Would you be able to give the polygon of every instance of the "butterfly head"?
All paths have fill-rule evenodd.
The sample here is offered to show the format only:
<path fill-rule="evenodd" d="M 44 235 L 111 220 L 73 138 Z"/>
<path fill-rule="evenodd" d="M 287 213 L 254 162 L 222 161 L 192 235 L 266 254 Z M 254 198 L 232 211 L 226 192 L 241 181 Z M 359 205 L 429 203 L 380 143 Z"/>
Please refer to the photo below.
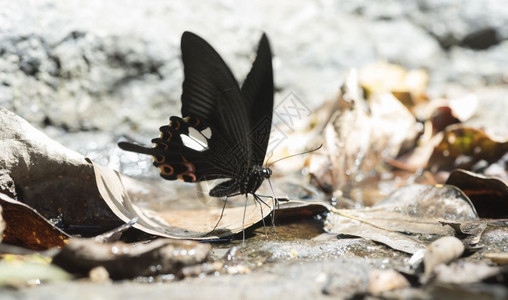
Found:
<path fill-rule="evenodd" d="M 269 179 L 272 174 L 272 170 L 269 168 L 261 168 L 261 170 L 260 175 L 263 176 L 263 177 Z"/>

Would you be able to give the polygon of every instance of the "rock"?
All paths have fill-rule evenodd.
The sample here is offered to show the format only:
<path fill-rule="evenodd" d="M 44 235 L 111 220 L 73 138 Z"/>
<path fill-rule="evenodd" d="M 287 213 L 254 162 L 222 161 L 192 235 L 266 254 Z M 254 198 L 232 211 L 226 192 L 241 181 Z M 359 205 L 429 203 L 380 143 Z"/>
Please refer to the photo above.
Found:
<path fill-rule="evenodd" d="M 468 89 L 486 84 L 493 85 L 504 84 L 508 63 L 505 58 L 508 14 L 503 1 L 461 1 L 457 4 L 439 0 L 414 2 L 395 0 L 386 2 L 356 1 L 348 3 L 318 2 L 293 2 L 275 6 L 267 0 L 250 3 L 234 4 L 191 1 L 153 1 L 148 5 L 115 0 L 105 3 L 99 0 L 66 2 L 51 0 L 43 0 L 29 3 L 11 2 L 3 4 L 0 22 L 0 104 L 39 127 L 53 127 L 52 138 L 80 131 L 107 132 L 112 145 L 120 135 L 126 135 L 146 144 L 161 125 L 167 124 L 169 115 L 179 115 L 182 75 L 179 42 L 183 30 L 194 31 L 211 43 L 226 61 L 239 81 L 243 80 L 251 65 L 252 54 L 262 30 L 268 34 L 273 48 L 277 104 L 292 93 L 311 110 L 328 98 L 334 97 L 347 69 L 382 60 L 399 63 L 407 67 L 420 67 L 429 70 L 430 90 L 437 95 L 447 93 L 450 82 Z M 71 149 L 83 148 L 75 145 L 72 138 L 66 138 Z M 84 148 L 82 154 L 92 150 Z"/>
<path fill-rule="evenodd" d="M 398 272 L 394 270 L 371 270 L 369 273 L 369 283 L 367 289 L 368 292 L 375 295 L 380 295 L 382 292 L 411 287 L 409 281 L 402 275 Z"/>
<path fill-rule="evenodd" d="M 463 253 L 465 248 L 462 242 L 458 238 L 451 236 L 445 236 L 447 237 L 442 237 L 435 241 L 430 244 L 427 248 L 424 258 L 424 275 L 422 281 L 426 282 L 434 272 L 437 266 L 442 264 L 446 264 L 460 257 Z"/>

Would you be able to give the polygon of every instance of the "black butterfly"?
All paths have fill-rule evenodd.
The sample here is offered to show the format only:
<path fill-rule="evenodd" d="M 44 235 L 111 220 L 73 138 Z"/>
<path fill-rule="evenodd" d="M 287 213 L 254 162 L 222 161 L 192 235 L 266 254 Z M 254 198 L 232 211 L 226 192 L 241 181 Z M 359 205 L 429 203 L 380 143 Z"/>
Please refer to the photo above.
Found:
<path fill-rule="evenodd" d="M 220 56 L 205 40 L 190 32 L 184 32 L 181 41 L 182 58 L 184 67 L 184 76 L 181 111 L 183 118 L 171 116 L 169 125 L 160 127 L 161 135 L 151 141 L 156 145 L 152 149 L 123 141 L 117 145 L 124 150 L 152 155 L 154 159 L 154 165 L 159 168 L 161 177 L 168 180 L 180 179 L 186 182 L 195 182 L 223 178 L 230 179 L 215 186 L 208 194 L 213 197 L 227 197 L 252 193 L 256 199 L 261 200 L 255 193 L 265 178 L 269 178 L 272 173 L 271 169 L 263 167 L 263 163 L 267 149 L 272 120 L 274 90 L 272 64 L 272 56 L 267 36 L 264 33 L 260 40 L 256 58 L 248 75 L 240 88 L 232 73 Z M 190 142 L 196 143 L 201 147 L 189 147 Z"/>

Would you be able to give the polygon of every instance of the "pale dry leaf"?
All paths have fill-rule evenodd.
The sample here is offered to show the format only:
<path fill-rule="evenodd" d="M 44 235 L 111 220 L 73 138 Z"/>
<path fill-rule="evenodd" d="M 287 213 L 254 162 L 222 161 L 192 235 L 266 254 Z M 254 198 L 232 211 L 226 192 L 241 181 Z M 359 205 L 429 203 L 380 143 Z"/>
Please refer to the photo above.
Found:
<path fill-rule="evenodd" d="M 372 129 L 372 141 L 370 147 L 374 148 L 376 153 L 380 153 L 383 158 L 387 157 L 392 158 L 396 156 L 405 143 L 412 143 L 416 138 L 422 127 L 417 123 L 415 118 L 404 105 L 390 93 L 373 95 L 369 100 L 369 107 L 371 112 L 371 116 L 370 120 Z"/>
<path fill-rule="evenodd" d="M 406 70 L 401 66 L 384 62 L 380 62 L 366 66 L 359 71 L 361 85 L 367 89 L 369 93 L 381 93 L 390 92 L 395 94 L 408 93 L 412 100 L 408 102 L 408 106 L 414 105 L 414 104 L 425 100 L 425 90 L 427 87 L 429 79 L 426 71 L 420 69 L 410 70 Z"/>
<path fill-rule="evenodd" d="M 329 232 L 340 234 L 348 234 L 367 238 L 387 245 L 398 250 L 413 254 L 419 250 L 427 248 L 428 240 L 418 240 L 418 235 L 446 236 L 455 234 L 455 229 L 450 225 L 445 222 L 457 223 L 468 228 L 477 228 L 479 230 L 466 230 L 465 239 L 470 235 L 475 236 L 482 233 L 484 222 L 480 220 L 473 206 L 467 197 L 458 189 L 452 186 L 431 186 L 414 184 L 401 188 L 373 207 L 361 209 L 332 209 L 327 218 L 325 229 Z M 471 227 L 471 223 L 479 226 Z"/>
<path fill-rule="evenodd" d="M 470 119 L 474 114 L 478 108 L 478 96 L 474 94 L 469 94 L 456 98 L 449 98 L 451 99 L 443 98 L 433 99 L 429 102 L 423 103 L 415 107 L 415 113 L 420 120 L 426 120 L 430 119 L 433 114 L 438 108 L 443 107 L 449 107 L 453 116 L 457 118 L 459 121 L 464 122 Z"/>
<path fill-rule="evenodd" d="M 363 197 L 363 189 L 357 189 L 365 181 L 378 175 L 377 171 L 386 159 L 392 159 L 406 146 L 413 143 L 420 129 L 413 115 L 403 104 L 390 93 L 375 93 L 367 100 L 362 97 L 355 72 L 350 72 L 347 77 L 326 124 L 323 128 L 324 148 L 311 156 L 319 157 L 324 152 L 328 157 L 328 161 L 320 162 L 311 158 L 310 171 L 322 187 L 330 186 L 334 192 L 339 191 L 346 197 L 352 198 L 358 202 L 363 204 L 375 202 L 367 196 Z"/>
<path fill-rule="evenodd" d="M 504 265 L 508 264 L 508 253 L 506 252 L 492 252 L 488 253 L 484 253 L 483 256 L 491 260 L 495 263 L 502 265 Z"/>
<path fill-rule="evenodd" d="M 272 198 L 264 199 L 268 206 L 263 205 L 261 214 L 261 204 L 249 197 L 245 207 L 245 196 L 239 198 L 242 202 L 236 202 L 232 196 L 223 211 L 222 206 L 206 206 L 196 199 L 188 199 L 195 202 L 195 208 L 170 209 L 155 211 L 137 205 L 132 202 L 122 182 L 122 176 L 113 170 L 93 163 L 98 188 L 105 201 L 112 211 L 124 222 L 128 222 L 134 218 L 139 220 L 132 226 L 147 233 L 159 236 L 178 239 L 189 239 L 208 240 L 233 235 L 253 225 L 269 214 L 274 206 Z"/>
<path fill-rule="evenodd" d="M 356 220 L 356 219 L 334 213 L 330 213 L 326 219 L 325 228 L 326 232 L 358 236 L 378 242 L 387 245 L 392 248 L 403 252 L 413 254 L 420 250 L 425 249 L 425 243 L 406 235 L 393 231 L 383 229 L 362 221 Z"/>

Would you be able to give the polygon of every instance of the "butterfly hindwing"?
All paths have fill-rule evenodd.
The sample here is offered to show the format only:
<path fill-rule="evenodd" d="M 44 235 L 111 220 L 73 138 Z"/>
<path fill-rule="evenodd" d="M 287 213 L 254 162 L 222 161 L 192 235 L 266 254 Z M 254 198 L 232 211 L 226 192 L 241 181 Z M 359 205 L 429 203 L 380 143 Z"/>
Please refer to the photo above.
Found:
<path fill-rule="evenodd" d="M 170 124 L 160 127 L 160 136 L 151 140 L 155 147 L 146 147 L 132 143 L 122 142 L 118 144 L 120 148 L 128 151 L 151 155 L 154 160 L 153 165 L 159 169 L 161 177 L 168 180 L 174 180 L 179 179 L 188 182 L 193 182 L 228 177 L 233 177 L 236 175 L 223 169 L 219 169 L 215 164 L 205 157 L 201 151 L 197 151 L 186 146 L 182 140 L 182 136 L 189 136 L 190 128 L 198 132 L 207 131 L 208 127 L 199 120 L 192 118 L 183 118 L 172 116 Z"/>

